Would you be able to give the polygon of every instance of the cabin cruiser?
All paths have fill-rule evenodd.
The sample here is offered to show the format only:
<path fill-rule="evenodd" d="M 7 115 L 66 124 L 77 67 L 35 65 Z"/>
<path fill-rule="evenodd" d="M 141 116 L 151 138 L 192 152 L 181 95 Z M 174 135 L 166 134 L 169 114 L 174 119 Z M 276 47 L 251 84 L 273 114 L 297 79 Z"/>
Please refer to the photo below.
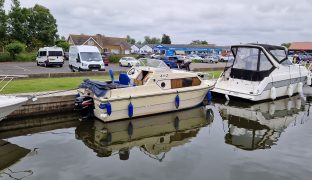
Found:
<path fill-rule="evenodd" d="M 180 146 L 189 142 L 194 136 L 195 138 L 201 128 L 206 126 L 213 122 L 213 112 L 211 109 L 207 109 L 203 106 L 185 110 L 139 118 L 133 120 L 117 121 L 106 123 L 97 120 L 93 121 L 82 121 L 76 129 L 76 138 L 83 141 L 85 145 L 94 150 L 98 157 L 108 157 L 119 153 L 120 160 L 125 160 L 129 159 L 131 149 L 137 148 L 145 154 L 154 159 L 161 161 L 172 148 Z"/>
<path fill-rule="evenodd" d="M 28 98 L 26 97 L 20 97 L 5 95 L 0 95 L 0 121 L 17 109 L 28 101 Z M 16 77 L 18 76 L 8 75 L 4 75 L 6 76 L 0 75 L 0 85 L 2 85 L 0 88 L 0 92 Z"/>
<path fill-rule="evenodd" d="M 285 47 L 260 44 L 247 44 L 245 45 L 237 45 L 231 46 L 231 50 L 235 58 L 233 62 L 228 62 L 228 64 L 224 71 L 218 79 L 212 92 L 223 94 L 229 100 L 230 96 L 245 99 L 252 101 L 258 101 L 270 99 L 274 99 L 285 96 L 291 96 L 297 93 L 302 93 L 303 86 L 306 84 L 311 86 L 311 74 L 304 65 L 294 64 L 287 59 L 287 51 Z"/>
<path fill-rule="evenodd" d="M 112 81 L 102 82 L 86 80 L 80 85 L 75 104 L 75 109 L 81 113 L 85 118 L 92 114 L 93 114 L 99 119 L 105 122 L 160 113 L 185 109 L 194 107 L 201 104 L 208 92 L 212 87 L 207 80 L 204 80 L 198 73 L 170 69 L 163 61 L 154 59 L 140 59 L 140 65 L 132 67 L 127 73 L 121 73 L 119 76 L 119 81 L 115 81 L 112 70 L 110 70 L 111 80 Z"/>
<path fill-rule="evenodd" d="M 298 95 L 290 98 L 280 99 L 273 102 L 265 102 L 257 104 L 244 103 L 232 101 L 228 104 L 222 104 L 216 103 L 215 106 L 219 111 L 223 121 L 227 123 L 227 129 L 225 129 L 226 134 L 225 137 L 225 142 L 245 150 L 267 149 L 276 144 L 276 143 L 286 128 L 295 126 L 299 124 L 303 124 L 311 118 L 310 111 L 311 107 Z"/>

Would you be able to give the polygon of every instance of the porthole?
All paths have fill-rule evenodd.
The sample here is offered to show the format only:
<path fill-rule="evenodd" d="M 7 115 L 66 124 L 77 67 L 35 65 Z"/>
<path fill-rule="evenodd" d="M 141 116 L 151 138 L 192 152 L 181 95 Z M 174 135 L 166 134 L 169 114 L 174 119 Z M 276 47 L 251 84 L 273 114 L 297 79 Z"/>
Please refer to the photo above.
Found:
<path fill-rule="evenodd" d="M 165 82 L 162 82 L 161 85 L 162 89 L 163 88 L 166 86 Z"/>

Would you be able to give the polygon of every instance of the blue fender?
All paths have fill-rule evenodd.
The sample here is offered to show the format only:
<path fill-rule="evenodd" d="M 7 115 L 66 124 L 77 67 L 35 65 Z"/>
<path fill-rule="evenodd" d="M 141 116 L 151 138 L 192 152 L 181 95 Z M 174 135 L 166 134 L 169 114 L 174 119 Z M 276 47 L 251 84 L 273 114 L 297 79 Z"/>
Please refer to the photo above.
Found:
<path fill-rule="evenodd" d="M 177 94 L 175 98 L 175 105 L 177 109 L 179 108 L 180 104 L 180 98 L 178 94 Z"/>
<path fill-rule="evenodd" d="M 133 117 L 133 106 L 131 102 L 130 102 L 128 106 L 128 117 L 131 117 L 129 118 Z"/>

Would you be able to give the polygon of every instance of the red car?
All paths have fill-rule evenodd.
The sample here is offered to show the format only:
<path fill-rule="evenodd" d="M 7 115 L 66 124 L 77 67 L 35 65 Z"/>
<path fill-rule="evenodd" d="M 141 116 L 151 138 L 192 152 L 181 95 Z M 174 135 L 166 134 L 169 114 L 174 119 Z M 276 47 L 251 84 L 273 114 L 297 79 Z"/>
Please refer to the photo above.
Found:
<path fill-rule="evenodd" d="M 104 62 L 105 66 L 108 66 L 109 64 L 109 59 L 107 55 L 103 54 L 101 54 L 103 62 Z"/>

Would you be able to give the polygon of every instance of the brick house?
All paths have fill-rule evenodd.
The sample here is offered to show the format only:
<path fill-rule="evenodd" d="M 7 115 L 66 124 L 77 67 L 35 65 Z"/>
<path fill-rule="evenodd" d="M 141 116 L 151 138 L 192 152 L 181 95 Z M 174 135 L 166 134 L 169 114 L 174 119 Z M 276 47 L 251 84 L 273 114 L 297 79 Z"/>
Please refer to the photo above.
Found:
<path fill-rule="evenodd" d="M 99 34 L 95 35 L 76 35 L 70 34 L 67 40 L 70 45 L 89 45 L 96 46 L 100 51 L 101 52 L 108 52 L 114 54 L 130 54 L 131 48 L 131 44 L 127 43 L 126 38 L 109 37 L 102 35 Z"/>

